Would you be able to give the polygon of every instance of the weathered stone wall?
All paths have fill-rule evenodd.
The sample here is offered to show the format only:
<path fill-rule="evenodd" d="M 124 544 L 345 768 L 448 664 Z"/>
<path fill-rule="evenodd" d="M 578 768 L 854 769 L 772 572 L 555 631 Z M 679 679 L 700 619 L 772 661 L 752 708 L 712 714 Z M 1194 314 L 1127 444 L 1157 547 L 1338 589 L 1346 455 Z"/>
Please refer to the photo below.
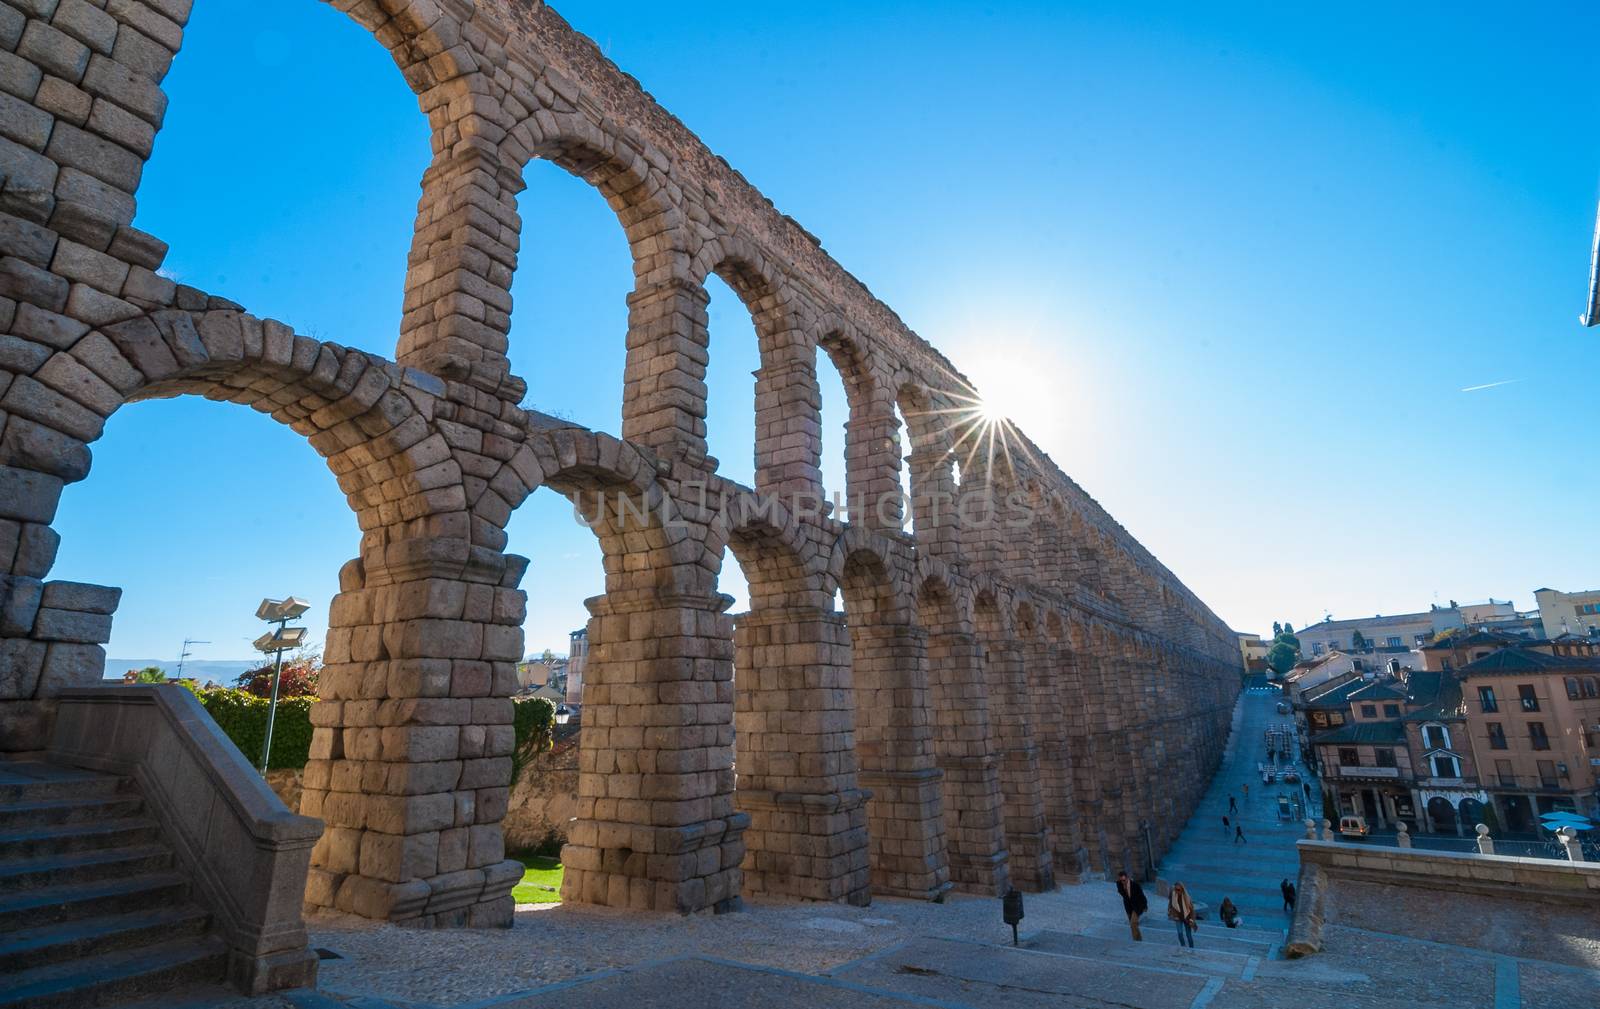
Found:
<path fill-rule="evenodd" d="M 57 540 L 50 527 L 63 487 L 89 475 L 89 446 L 124 403 L 192 393 L 253 408 L 299 432 L 334 472 L 363 533 L 331 609 L 321 694 L 299 808 L 328 824 L 313 858 L 308 903 L 417 925 L 506 924 L 519 865 L 504 858 L 516 661 L 522 655 L 526 560 L 504 553 L 508 517 L 536 489 L 563 494 L 593 510 L 608 577 L 592 611 L 576 808 L 567 849 L 566 899 L 679 911 L 734 907 L 744 891 L 863 902 L 874 892 L 936 897 L 952 886 L 989 893 L 1143 863 L 1143 831 L 1165 847 L 1218 759 L 1239 677 L 1229 628 L 1017 430 L 1004 431 L 1012 451 L 985 468 L 976 389 L 785 216 L 545 5 L 524 0 L 336 0 L 392 52 L 432 129 L 434 160 L 422 178 L 395 362 L 316 339 L 160 275 L 166 244 L 132 227 L 137 186 L 167 106 L 160 85 L 181 42 L 191 0 L 0 0 L 0 576 L 0 748 L 36 747 L 60 686 L 98 679 L 116 591 L 46 582 Z M 521 224 L 514 200 L 532 158 L 551 160 L 596 186 L 616 213 L 634 255 L 621 437 L 583 430 L 520 406 L 526 389 L 505 358 Z M 722 480 L 706 453 L 707 276 L 730 282 L 757 323 L 756 488 Z M 803 506 L 821 494 L 818 352 L 846 377 L 848 492 L 860 502 L 848 519 Z M 1025 528 L 960 520 L 949 494 L 1028 503 L 1035 517 Z M 717 579 L 731 549 L 751 582 L 751 612 L 732 616 Z M 908 447 L 915 535 L 903 534 L 895 491 Z M 906 417 L 911 445 L 900 445 L 895 409 Z"/>
<path fill-rule="evenodd" d="M 502 827 L 507 851 L 523 851 L 535 848 L 553 836 L 564 839 L 577 812 L 578 794 L 578 747 L 581 741 L 575 739 L 571 743 L 539 755 L 525 767 L 519 780 L 512 786 L 508 808 Z"/>
<path fill-rule="evenodd" d="M 1301 863 L 1296 911 L 1285 953 L 1294 958 L 1320 952 L 1329 945 L 1325 925 L 1348 927 L 1587 967 L 1600 947 L 1600 863 L 1379 847 L 1303 839 L 1298 845 Z"/>

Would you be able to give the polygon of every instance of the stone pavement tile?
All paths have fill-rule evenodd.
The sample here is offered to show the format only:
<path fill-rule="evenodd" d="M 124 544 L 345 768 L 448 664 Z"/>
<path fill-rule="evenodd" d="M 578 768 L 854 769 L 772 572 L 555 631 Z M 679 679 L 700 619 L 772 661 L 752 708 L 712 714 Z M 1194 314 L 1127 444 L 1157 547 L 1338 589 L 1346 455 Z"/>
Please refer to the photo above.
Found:
<path fill-rule="evenodd" d="M 943 1006 L 960 1009 L 948 1002 L 937 1002 L 895 993 L 876 991 L 855 983 L 705 958 L 693 957 L 640 965 L 557 985 L 520 997 L 495 999 L 462 1009 L 631 1009 L 790 1009 L 801 1006 L 811 1009 L 905 1009 L 920 1006 Z"/>
<path fill-rule="evenodd" d="M 1251 981 L 1226 980 L 1208 1002 L 1203 1003 L 1207 1009 L 1414 1009 L 1420 1004 L 1406 997 L 1349 992 L 1288 985 L 1256 979 Z M 1494 1009 L 1494 1002 L 1483 1003 L 1467 1001 L 1456 1004 L 1455 1009 Z"/>
<path fill-rule="evenodd" d="M 1523 962 L 1518 965 L 1518 985 L 1520 992 L 1522 1009 L 1575 1009 L 1582 1006 L 1591 1006 L 1600 1001 L 1600 971 L 1582 971 L 1565 968 L 1550 967 Z"/>
<path fill-rule="evenodd" d="M 1495 968 L 1493 957 L 1480 951 L 1409 941 L 1395 937 L 1329 925 L 1324 932 L 1325 952 L 1304 960 L 1263 962 L 1258 973 L 1259 980 L 1303 980 L 1307 986 L 1334 989 L 1345 993 L 1408 999 L 1417 1005 L 1494 1006 Z M 1345 977 L 1336 984 L 1327 980 L 1331 973 Z"/>
<path fill-rule="evenodd" d="M 1116 1006 L 1125 1009 L 1188 1009 L 1210 980 L 1202 975 L 1025 950 L 924 938 L 832 972 L 836 976 L 872 987 L 980 1007 L 1071 1007 L 1075 1009 Z"/>

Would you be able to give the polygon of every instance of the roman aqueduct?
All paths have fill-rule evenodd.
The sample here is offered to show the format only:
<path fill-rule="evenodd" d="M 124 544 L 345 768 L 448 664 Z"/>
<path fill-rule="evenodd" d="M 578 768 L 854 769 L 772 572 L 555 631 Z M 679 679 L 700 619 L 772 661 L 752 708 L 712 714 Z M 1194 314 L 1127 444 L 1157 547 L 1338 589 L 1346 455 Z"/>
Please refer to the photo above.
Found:
<path fill-rule="evenodd" d="M 136 190 L 167 104 L 160 85 L 180 44 L 192 0 L 2 0 L 0 15 L 0 554 L 8 569 L 0 613 L 0 750 L 38 750 L 60 688 L 100 681 L 116 592 L 48 580 L 59 538 L 50 526 L 65 485 L 84 478 L 104 422 L 126 402 L 188 394 L 251 406 L 302 434 L 335 474 L 362 529 L 359 555 L 341 569 L 301 810 L 326 822 L 306 890 L 308 904 L 425 925 L 506 924 L 520 867 L 503 853 L 515 665 L 523 650 L 525 560 L 505 553 L 507 519 L 535 489 L 638 503 L 600 514 L 607 591 L 592 601 L 578 816 L 566 852 L 566 900 L 653 909 L 722 909 L 759 892 L 862 903 L 875 893 L 936 899 L 951 887 L 989 894 L 1146 862 L 1171 843 L 1219 757 L 1240 675 L 1235 640 L 1225 624 L 1018 431 L 991 468 L 955 464 L 986 432 L 961 374 L 553 10 L 530 0 L 331 0 L 390 50 L 431 125 L 434 159 L 423 177 L 395 361 L 309 338 L 230 301 L 164 279 L 165 243 L 132 227 Z M 515 199 L 530 159 L 551 160 L 600 190 L 627 235 L 634 262 L 621 433 L 591 432 L 528 409 L 506 356 L 520 225 Z M 755 488 L 722 479 L 706 451 L 707 277 L 716 273 L 740 295 L 759 333 Z M 819 351 L 846 379 L 848 494 L 890 504 L 841 517 L 795 504 L 820 493 Z M 967 523 L 941 505 L 959 492 L 1025 502 L 1033 524 Z M 717 577 L 731 550 L 750 578 L 750 612 L 731 615 Z M 903 456 L 909 461 L 914 534 L 897 509 Z"/>

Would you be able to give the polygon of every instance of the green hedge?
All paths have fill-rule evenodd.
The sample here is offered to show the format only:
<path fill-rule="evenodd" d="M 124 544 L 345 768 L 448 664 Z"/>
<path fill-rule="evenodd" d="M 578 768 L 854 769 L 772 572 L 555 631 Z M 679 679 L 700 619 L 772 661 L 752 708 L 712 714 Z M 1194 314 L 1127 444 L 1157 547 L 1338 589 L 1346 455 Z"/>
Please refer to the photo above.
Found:
<path fill-rule="evenodd" d="M 204 707 L 253 767 L 259 764 L 270 702 L 237 688 L 197 689 L 196 694 Z M 267 763 L 270 769 L 302 769 L 309 758 L 312 729 L 309 714 L 311 705 L 318 699 L 308 696 L 280 698 L 274 724 L 272 749 Z"/>
<path fill-rule="evenodd" d="M 512 785 L 518 781 L 523 771 L 536 754 L 550 746 L 554 724 L 555 705 L 547 698 L 514 698 L 514 720 L 515 742 L 512 757 Z"/>

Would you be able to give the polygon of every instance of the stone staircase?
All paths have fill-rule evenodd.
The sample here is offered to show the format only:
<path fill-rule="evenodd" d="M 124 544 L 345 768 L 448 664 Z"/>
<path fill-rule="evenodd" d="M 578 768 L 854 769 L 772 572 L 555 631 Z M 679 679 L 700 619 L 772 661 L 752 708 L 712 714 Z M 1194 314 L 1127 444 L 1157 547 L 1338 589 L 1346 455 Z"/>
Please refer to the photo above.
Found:
<path fill-rule="evenodd" d="M 0 762 L 0 1009 L 46 1009 L 100 1006 L 192 982 L 220 982 L 226 971 L 227 948 L 211 931 L 209 914 L 189 900 L 189 886 L 174 864 L 174 856 L 130 779 L 43 763 Z"/>

